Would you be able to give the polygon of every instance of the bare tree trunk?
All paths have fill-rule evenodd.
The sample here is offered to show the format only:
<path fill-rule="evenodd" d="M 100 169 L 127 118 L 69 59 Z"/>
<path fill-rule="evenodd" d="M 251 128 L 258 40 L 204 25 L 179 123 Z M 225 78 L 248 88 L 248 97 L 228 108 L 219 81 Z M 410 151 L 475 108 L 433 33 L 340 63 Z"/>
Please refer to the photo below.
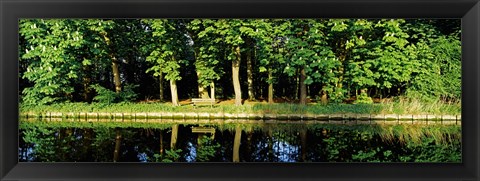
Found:
<path fill-rule="evenodd" d="M 93 101 L 92 100 L 91 95 L 91 90 L 90 86 L 91 82 L 91 78 L 90 74 L 85 74 L 82 79 L 83 81 L 83 87 L 84 91 L 83 95 L 84 101 L 89 102 Z M 91 71 L 91 67 L 87 65 L 83 66 L 83 71 L 85 72 L 89 72 Z"/>
<path fill-rule="evenodd" d="M 178 134 L 178 129 L 179 125 L 177 124 L 173 125 L 172 124 L 172 129 L 171 138 L 170 147 L 171 149 L 175 149 L 176 147 L 177 138 Z"/>
<path fill-rule="evenodd" d="M 170 87 L 172 99 L 172 102 L 173 106 L 179 106 L 178 96 L 177 91 L 176 80 L 170 80 Z"/>
<path fill-rule="evenodd" d="M 116 130 L 115 147 L 114 151 L 113 162 L 117 162 L 119 159 L 120 150 L 121 144 L 122 135 L 121 134 L 121 130 L 117 128 Z"/>
<path fill-rule="evenodd" d="M 326 86 L 324 86 L 322 87 L 321 96 L 321 103 L 324 104 L 328 104 L 328 99 L 327 95 L 328 97 L 326 90 L 325 92 Z"/>
<path fill-rule="evenodd" d="M 241 128 L 238 124 L 235 129 L 234 148 L 233 146 L 233 162 L 239 162 L 239 152 L 241 140 L 242 129 Z"/>
<path fill-rule="evenodd" d="M 215 84 L 213 80 L 211 83 L 210 89 L 211 93 L 211 98 L 214 99 L 215 99 Z"/>
<path fill-rule="evenodd" d="M 200 85 L 198 86 L 199 96 L 199 97 L 205 99 L 209 99 L 209 97 L 207 89 Z"/>
<path fill-rule="evenodd" d="M 295 98 L 295 100 L 299 98 L 300 94 L 300 90 L 299 92 L 300 86 L 299 75 L 299 71 L 297 68 L 295 76 L 295 93 L 293 97 L 294 100 Z"/>
<path fill-rule="evenodd" d="M 254 90 L 253 83 L 253 76 L 252 53 L 250 49 L 248 50 L 247 51 L 247 57 L 246 55 L 247 61 L 247 74 L 248 92 L 249 100 L 255 100 Z"/>
<path fill-rule="evenodd" d="M 300 82 L 299 80 L 300 88 L 300 103 L 301 105 L 305 105 L 306 103 L 306 99 L 307 95 L 306 90 L 306 86 L 305 82 L 306 76 L 305 72 L 305 68 L 304 65 L 300 71 Z"/>
<path fill-rule="evenodd" d="M 115 89 L 117 93 L 121 92 L 121 88 L 120 75 L 118 67 L 118 63 L 116 57 L 112 57 L 112 69 L 114 78 L 115 88 Z"/>
<path fill-rule="evenodd" d="M 159 134 L 160 144 L 159 142 L 160 146 L 160 150 L 159 151 L 160 155 L 164 156 L 163 155 L 164 153 L 164 149 L 163 136 L 163 132 L 161 129 Z"/>
<path fill-rule="evenodd" d="M 204 135 L 206 134 L 202 133 L 198 133 L 197 136 L 197 150 L 201 150 L 203 145 L 203 140 L 202 140 Z"/>
<path fill-rule="evenodd" d="M 239 78 L 239 73 L 241 58 L 240 47 L 238 46 L 234 48 L 234 52 L 236 57 L 232 62 L 232 76 L 234 89 L 235 95 L 235 105 L 238 106 L 242 105 L 241 90 Z"/>
<path fill-rule="evenodd" d="M 200 83 L 198 83 L 198 94 L 200 98 L 205 99 L 209 99 L 208 90 Z M 197 78 L 200 80 L 201 75 L 198 71 L 197 74 Z"/>
<path fill-rule="evenodd" d="M 163 87 L 164 77 L 162 72 L 159 77 L 159 96 L 160 102 L 163 102 L 164 100 L 164 85 Z"/>
<path fill-rule="evenodd" d="M 269 68 L 268 77 L 268 81 L 269 79 L 268 86 L 268 103 L 274 103 L 273 98 L 273 83 L 272 79 L 273 79 L 271 70 Z"/>
<path fill-rule="evenodd" d="M 121 84 L 120 75 L 118 67 L 118 61 L 114 54 L 113 55 L 113 50 L 109 55 L 112 61 L 112 69 L 116 93 L 122 92 L 121 91 Z M 107 45 L 107 46 L 111 46 L 111 40 L 108 38 L 106 33 L 104 33 L 103 36 L 104 39 Z"/>

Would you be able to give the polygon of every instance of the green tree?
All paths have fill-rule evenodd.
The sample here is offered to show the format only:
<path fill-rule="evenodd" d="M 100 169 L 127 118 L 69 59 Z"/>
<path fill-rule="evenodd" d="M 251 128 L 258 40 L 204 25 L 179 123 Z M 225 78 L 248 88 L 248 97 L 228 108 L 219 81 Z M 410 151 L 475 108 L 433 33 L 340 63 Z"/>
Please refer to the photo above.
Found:
<path fill-rule="evenodd" d="M 185 25 L 180 22 L 182 21 L 171 19 L 152 19 L 143 21 L 151 27 L 153 42 L 155 43 L 153 50 L 147 58 L 146 61 L 153 63 L 153 65 L 147 72 L 153 71 L 154 76 L 161 76 L 165 73 L 165 79 L 170 80 L 170 85 L 172 104 L 175 106 L 179 106 L 177 89 L 177 81 L 181 80 L 180 71 L 181 64 L 185 64 L 188 63 L 184 56 L 183 52 L 187 49 L 186 46 L 187 41 Z"/>
<path fill-rule="evenodd" d="M 30 105 L 41 104 L 47 104 L 59 101 L 73 100 L 74 87 L 71 85 L 78 80 L 82 65 L 85 64 L 84 60 L 79 59 L 74 52 L 81 51 L 81 47 L 85 42 L 83 32 L 77 31 L 81 25 L 81 20 L 48 19 L 50 20 L 38 19 L 26 19 L 20 21 L 19 33 L 25 40 L 24 48 L 25 52 L 20 52 L 20 62 L 26 66 L 26 71 L 21 73 L 21 77 L 31 82 L 34 86 L 25 88 L 22 92 L 23 93 L 22 104 Z"/>
<path fill-rule="evenodd" d="M 240 84 L 240 67 L 242 56 L 242 45 L 245 45 L 245 38 L 253 35 L 254 30 L 249 22 L 245 20 L 239 19 L 220 19 L 215 22 L 216 32 L 224 38 L 218 39 L 217 43 L 223 42 L 228 48 L 230 50 L 227 54 L 227 59 L 232 61 L 232 78 L 235 95 L 235 105 L 240 106 L 242 103 L 242 94 Z"/>
<path fill-rule="evenodd" d="M 206 88 L 210 85 L 211 93 L 210 97 L 214 100 L 215 96 L 214 80 L 219 80 L 224 73 L 218 65 L 221 61 L 219 55 L 221 50 L 218 46 L 217 42 L 222 38 L 215 31 L 215 20 L 209 19 L 195 19 L 190 21 L 188 25 L 188 31 L 189 35 L 193 42 L 193 47 L 195 54 L 195 64 L 196 72 L 197 76 L 199 97 L 204 98 L 209 98 Z"/>

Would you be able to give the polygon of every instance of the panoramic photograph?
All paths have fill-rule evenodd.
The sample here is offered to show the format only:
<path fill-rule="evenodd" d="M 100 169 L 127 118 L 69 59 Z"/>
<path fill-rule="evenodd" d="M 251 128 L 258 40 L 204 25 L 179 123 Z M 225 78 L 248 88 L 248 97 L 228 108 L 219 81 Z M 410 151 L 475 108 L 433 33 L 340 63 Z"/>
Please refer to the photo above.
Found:
<path fill-rule="evenodd" d="M 462 163 L 461 102 L 462 98 L 461 19 L 20 19 L 18 47 L 19 63 L 19 129 L 18 162 L 185 162 L 190 163 L 203 162 L 395 162 Z"/>

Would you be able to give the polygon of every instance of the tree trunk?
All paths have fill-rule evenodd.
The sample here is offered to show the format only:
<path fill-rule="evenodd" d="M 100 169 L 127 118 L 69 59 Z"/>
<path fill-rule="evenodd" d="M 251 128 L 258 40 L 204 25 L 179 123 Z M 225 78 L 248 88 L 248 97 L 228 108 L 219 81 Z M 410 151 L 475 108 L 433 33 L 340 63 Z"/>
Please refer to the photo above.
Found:
<path fill-rule="evenodd" d="M 120 150 L 121 144 L 122 135 L 121 134 L 121 130 L 117 128 L 116 130 L 115 145 L 114 151 L 113 162 L 117 162 L 119 159 Z"/>
<path fill-rule="evenodd" d="M 207 89 L 200 83 L 198 83 L 198 97 L 202 98 L 203 99 L 209 99 L 209 97 Z M 197 77 L 199 81 L 200 79 L 201 75 L 198 71 L 197 73 Z"/>
<path fill-rule="evenodd" d="M 178 134 L 178 129 L 179 125 L 177 124 L 173 125 L 172 126 L 172 131 L 171 136 L 170 149 L 174 150 L 176 147 L 177 138 Z"/>
<path fill-rule="evenodd" d="M 215 99 L 215 84 L 212 80 L 210 88 L 211 94 L 211 98 L 214 99 Z"/>
<path fill-rule="evenodd" d="M 204 135 L 206 134 L 202 133 L 198 133 L 197 136 L 197 150 L 201 150 L 203 145 L 203 140 L 202 140 Z M 198 161 L 197 159 L 196 161 Z"/>
<path fill-rule="evenodd" d="M 164 100 L 164 88 L 163 86 L 164 78 L 163 74 L 160 74 L 159 79 L 159 96 L 160 102 L 163 102 Z"/>
<path fill-rule="evenodd" d="M 118 67 L 118 61 L 114 54 L 112 53 L 115 51 L 111 50 L 110 50 L 111 52 L 109 55 L 112 61 L 112 69 L 116 93 L 122 92 L 121 91 L 121 84 L 120 75 Z M 111 46 L 111 40 L 108 38 L 106 33 L 104 33 L 103 36 L 104 39 L 108 47 L 109 45 L 110 49 L 112 49 Z"/>
<path fill-rule="evenodd" d="M 324 86 L 322 87 L 321 96 L 321 103 L 324 104 L 328 104 L 328 99 L 327 95 L 328 97 L 326 90 L 325 92 L 326 87 Z"/>
<path fill-rule="evenodd" d="M 171 92 L 172 104 L 174 106 L 179 106 L 178 96 L 177 91 L 176 80 L 170 80 L 170 88 Z"/>
<path fill-rule="evenodd" d="M 205 99 L 209 99 L 208 90 L 200 83 L 198 83 L 198 94 L 200 98 Z M 197 76 L 199 80 L 201 75 L 200 74 L 200 73 L 197 72 Z"/>
<path fill-rule="evenodd" d="M 272 78 L 273 80 L 272 73 L 272 72 L 269 68 L 268 75 L 268 81 L 269 79 L 268 86 L 268 103 L 272 104 L 273 102 L 274 104 L 273 97 L 273 83 Z"/>
<path fill-rule="evenodd" d="M 84 91 L 83 96 L 84 101 L 89 102 L 93 101 L 92 100 L 91 93 L 90 83 L 91 85 L 91 74 L 85 74 L 82 79 L 83 81 L 83 87 Z M 91 72 L 91 67 L 87 65 L 86 65 L 84 66 L 83 67 L 83 71 L 86 72 Z"/>
<path fill-rule="evenodd" d="M 246 55 L 247 63 L 247 74 L 248 92 L 249 100 L 255 100 L 254 90 L 253 83 L 253 76 L 252 53 L 251 49 L 250 48 L 247 52 L 247 57 Z"/>
<path fill-rule="evenodd" d="M 209 99 L 209 95 L 207 89 L 202 86 L 203 85 L 198 85 L 198 87 L 199 97 L 203 99 Z"/>
<path fill-rule="evenodd" d="M 242 131 L 240 126 L 236 126 L 235 131 L 234 145 L 233 150 L 233 162 L 237 162 L 241 161 L 239 159 L 239 152 L 241 140 L 241 137 Z"/>
<path fill-rule="evenodd" d="M 117 93 L 121 92 L 121 84 L 120 75 L 118 67 L 118 62 L 116 58 L 117 57 L 112 56 L 112 68 L 114 79 L 115 86 L 115 90 Z"/>
<path fill-rule="evenodd" d="M 235 95 L 235 105 L 238 106 L 242 105 L 242 100 L 241 95 L 242 97 L 241 90 L 239 77 L 239 73 L 241 58 L 240 47 L 238 46 L 234 48 L 234 52 L 236 57 L 232 62 L 232 76 L 234 89 Z"/>
<path fill-rule="evenodd" d="M 253 131 L 251 129 L 249 132 L 248 130 L 247 137 L 247 152 L 249 156 L 249 157 L 245 159 L 249 159 L 246 161 L 253 161 L 254 159 L 252 157 L 253 150 L 254 146 L 252 142 L 253 135 Z"/>
<path fill-rule="evenodd" d="M 273 162 L 274 158 L 273 141 L 273 134 L 272 130 L 270 126 L 268 126 L 267 129 L 268 129 L 267 134 L 268 132 L 268 142 L 267 149 L 268 147 L 268 152 L 267 156 L 269 161 L 272 162 Z"/>
<path fill-rule="evenodd" d="M 300 71 L 300 82 L 299 80 L 300 88 L 300 103 L 301 105 L 305 105 L 306 103 L 306 99 L 307 95 L 306 90 L 306 86 L 305 82 L 306 76 L 305 71 L 305 67 L 304 65 Z"/>
<path fill-rule="evenodd" d="M 164 149 L 163 136 L 163 132 L 164 131 L 160 130 L 159 137 L 160 141 L 159 139 L 160 148 L 159 151 L 160 155 L 162 155 L 163 157 L 164 153 Z"/>
<path fill-rule="evenodd" d="M 85 157 L 89 158 L 93 158 L 92 157 L 91 151 L 88 150 L 91 148 L 93 139 L 93 129 L 91 128 L 89 128 L 84 130 L 83 140 L 82 144 L 84 153 L 87 154 Z"/>

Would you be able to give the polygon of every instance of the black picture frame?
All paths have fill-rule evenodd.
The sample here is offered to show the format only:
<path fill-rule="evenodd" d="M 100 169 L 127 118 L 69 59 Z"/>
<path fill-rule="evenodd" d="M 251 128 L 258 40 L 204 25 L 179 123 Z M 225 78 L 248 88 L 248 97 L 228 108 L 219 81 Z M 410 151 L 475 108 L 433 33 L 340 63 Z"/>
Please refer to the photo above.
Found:
<path fill-rule="evenodd" d="M 0 0 L 0 24 L 1 28 L 0 41 L 0 156 L 0 180 L 209 180 L 454 180 L 475 181 L 480 179 L 479 156 L 480 152 L 479 133 L 479 97 L 480 23 L 480 0 L 297 0 L 167 0 L 96 0 Z M 462 163 L 295 163 L 291 164 L 281 163 L 152 163 L 18 163 L 18 18 L 24 18 L 290 18 L 462 18 Z"/>

